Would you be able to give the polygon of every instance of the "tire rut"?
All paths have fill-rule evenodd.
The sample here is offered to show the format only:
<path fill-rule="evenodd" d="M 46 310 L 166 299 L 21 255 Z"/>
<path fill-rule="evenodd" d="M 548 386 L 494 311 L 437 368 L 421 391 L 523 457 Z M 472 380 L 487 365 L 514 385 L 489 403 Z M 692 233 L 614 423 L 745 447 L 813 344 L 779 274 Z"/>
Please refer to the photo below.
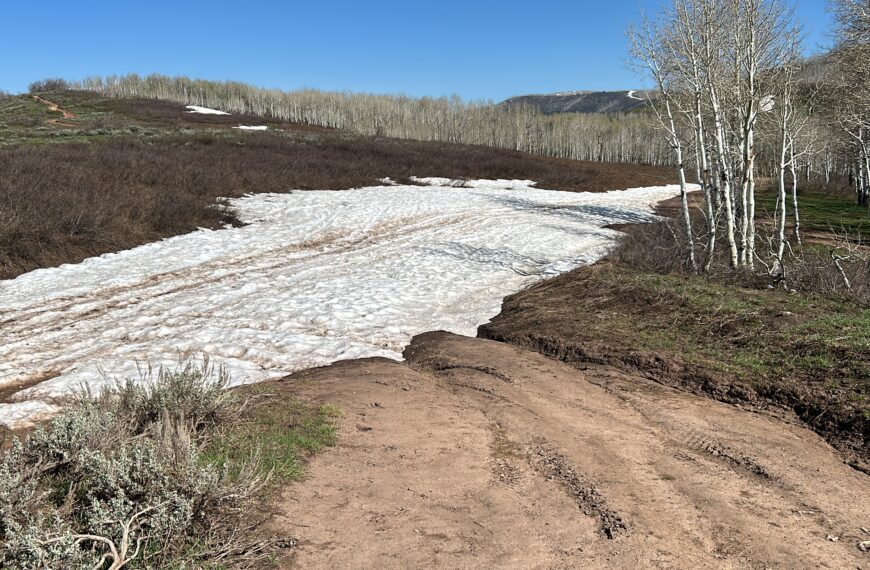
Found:
<path fill-rule="evenodd" d="M 529 464 L 540 474 L 548 480 L 558 483 L 571 497 L 585 515 L 594 517 L 598 519 L 600 533 L 608 539 L 612 539 L 629 532 L 628 527 L 620 515 L 608 507 L 606 500 L 599 490 L 576 470 L 568 461 L 566 457 L 553 449 L 542 440 L 538 440 L 529 446 L 527 453 Z"/>
<path fill-rule="evenodd" d="M 291 536 L 334 541 L 337 550 L 327 554 L 306 547 L 296 562 L 307 567 L 357 566 L 357 559 L 378 567 L 711 568 L 860 568 L 867 557 L 859 548 L 868 524 L 862 503 L 870 485 L 845 466 L 809 431 L 605 368 L 583 372 L 533 353 L 494 342 L 430 332 L 414 338 L 405 352 L 406 364 L 363 360 L 300 374 L 301 385 L 289 379 L 285 386 L 321 401 L 334 402 L 351 417 L 365 418 L 366 431 L 348 429 L 349 444 L 340 452 L 328 452 L 309 480 L 289 492 L 305 494 L 305 500 L 287 499 L 281 524 Z M 402 518 L 369 520 L 369 512 L 388 513 L 402 511 Z M 370 408 L 375 397 L 382 407 Z"/>

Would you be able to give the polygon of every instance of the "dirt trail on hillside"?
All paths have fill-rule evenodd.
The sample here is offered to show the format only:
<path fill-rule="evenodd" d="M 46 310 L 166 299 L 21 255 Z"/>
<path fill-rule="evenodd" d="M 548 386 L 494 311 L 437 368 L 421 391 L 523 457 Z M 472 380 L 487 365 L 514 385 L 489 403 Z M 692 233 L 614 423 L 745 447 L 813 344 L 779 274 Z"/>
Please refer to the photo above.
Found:
<path fill-rule="evenodd" d="M 43 98 L 37 95 L 33 95 L 33 98 L 37 101 L 48 106 L 48 110 L 52 112 L 57 112 L 61 113 L 63 119 L 73 119 L 77 117 L 73 112 L 60 108 L 58 104 Z M 79 125 L 72 123 L 65 122 L 59 119 L 48 119 L 47 123 L 59 126 L 68 127 L 78 127 Z"/>
<path fill-rule="evenodd" d="M 605 367 L 575 368 L 502 343 L 431 332 L 414 339 L 405 352 L 406 364 L 380 359 L 350 361 L 300 373 L 272 384 L 278 394 L 338 405 L 342 411 L 339 445 L 312 460 L 307 481 L 288 487 L 275 502 L 271 528 L 291 545 L 280 560 L 281 568 L 784 568 L 870 568 L 870 557 L 857 546 L 870 538 L 870 478 L 844 465 L 835 452 L 814 433 L 782 421 L 675 390 Z"/>

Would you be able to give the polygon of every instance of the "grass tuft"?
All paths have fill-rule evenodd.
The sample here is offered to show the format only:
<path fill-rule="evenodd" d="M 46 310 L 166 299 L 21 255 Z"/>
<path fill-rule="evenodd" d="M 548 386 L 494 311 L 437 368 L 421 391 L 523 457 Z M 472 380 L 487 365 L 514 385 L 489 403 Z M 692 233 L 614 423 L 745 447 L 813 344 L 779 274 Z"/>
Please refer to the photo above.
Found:
<path fill-rule="evenodd" d="M 275 398 L 267 384 L 244 387 L 244 393 L 248 399 L 245 414 L 236 421 L 230 430 L 225 431 L 203 450 L 202 461 L 206 464 L 229 470 L 231 478 L 238 477 L 238 468 L 232 467 L 245 464 L 252 456 L 256 457 L 257 473 L 261 476 L 268 476 L 281 483 L 298 480 L 304 475 L 304 465 L 307 457 L 335 444 L 337 439 L 336 422 L 340 414 L 339 410 L 332 405 L 311 406 L 285 396 Z"/>

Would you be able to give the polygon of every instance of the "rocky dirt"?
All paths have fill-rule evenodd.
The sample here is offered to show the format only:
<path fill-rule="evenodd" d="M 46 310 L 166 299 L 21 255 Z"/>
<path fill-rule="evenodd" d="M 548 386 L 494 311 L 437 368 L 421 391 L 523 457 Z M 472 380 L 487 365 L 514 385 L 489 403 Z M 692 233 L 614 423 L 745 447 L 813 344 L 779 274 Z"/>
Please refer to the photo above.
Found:
<path fill-rule="evenodd" d="M 574 367 L 513 346 L 443 333 L 428 333 L 415 338 L 405 352 L 404 364 L 382 359 L 349 361 L 300 373 L 271 384 L 276 393 L 341 407 L 340 444 L 312 460 L 307 481 L 286 488 L 274 501 L 270 528 L 287 546 L 278 562 L 281 568 L 400 568 L 423 567 L 480 568 L 869 568 L 870 558 L 858 545 L 870 539 L 870 478 L 848 466 L 818 435 L 798 425 L 667 387 L 629 373 L 604 366 Z"/>

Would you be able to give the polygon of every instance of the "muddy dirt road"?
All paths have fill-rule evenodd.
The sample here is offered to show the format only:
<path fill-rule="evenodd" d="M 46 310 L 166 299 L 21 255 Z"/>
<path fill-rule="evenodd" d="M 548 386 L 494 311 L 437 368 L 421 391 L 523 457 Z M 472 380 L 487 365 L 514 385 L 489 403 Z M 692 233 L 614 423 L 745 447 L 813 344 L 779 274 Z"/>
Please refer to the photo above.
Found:
<path fill-rule="evenodd" d="M 415 338 L 405 351 L 406 363 L 377 359 L 350 361 L 300 373 L 273 384 L 277 393 L 338 405 L 343 411 L 338 446 L 313 459 L 307 481 L 288 487 L 275 503 L 271 529 L 294 544 L 280 561 L 283 568 L 805 568 L 870 568 L 870 556 L 857 546 L 870 538 L 870 478 L 844 465 L 834 451 L 815 434 L 799 426 L 678 391 L 604 367 L 578 369 L 505 344 L 441 333 L 428 333 Z"/>

